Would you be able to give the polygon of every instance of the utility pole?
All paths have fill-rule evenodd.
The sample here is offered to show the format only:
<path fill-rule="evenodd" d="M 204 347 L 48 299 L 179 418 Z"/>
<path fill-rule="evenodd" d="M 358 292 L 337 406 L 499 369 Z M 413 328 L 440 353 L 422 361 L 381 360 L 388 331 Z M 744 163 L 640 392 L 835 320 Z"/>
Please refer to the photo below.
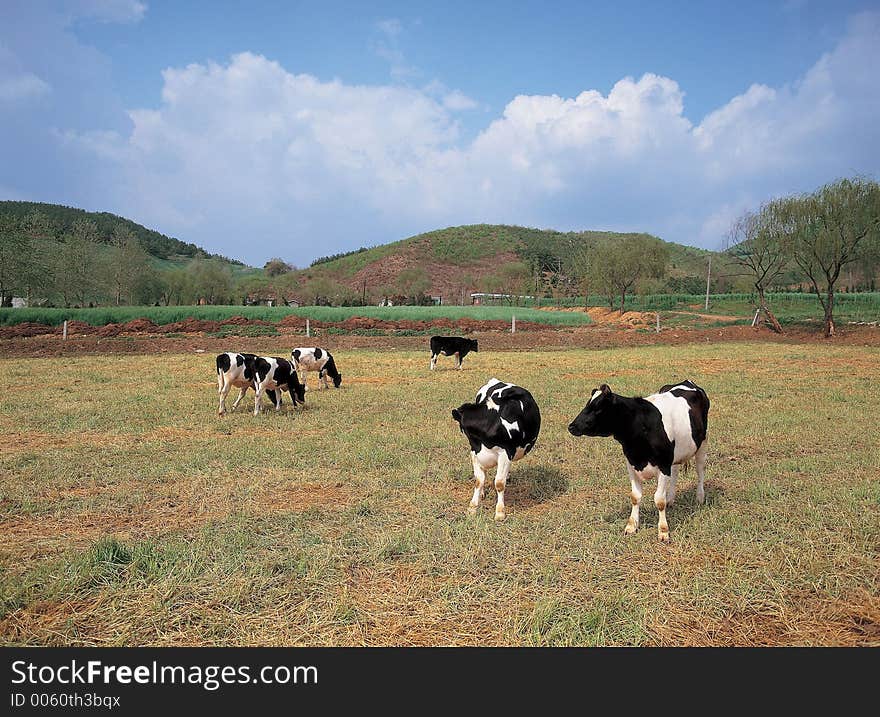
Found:
<path fill-rule="evenodd" d="M 709 297 L 711 274 L 711 253 L 709 259 L 707 275 L 706 295 L 705 300 L 705 310 L 708 310 L 709 306 Z"/>

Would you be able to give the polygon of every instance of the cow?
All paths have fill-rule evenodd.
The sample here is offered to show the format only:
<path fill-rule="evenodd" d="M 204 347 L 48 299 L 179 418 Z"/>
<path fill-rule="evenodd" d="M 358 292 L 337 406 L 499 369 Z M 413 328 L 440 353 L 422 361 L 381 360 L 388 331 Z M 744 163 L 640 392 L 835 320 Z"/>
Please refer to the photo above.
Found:
<path fill-rule="evenodd" d="M 458 362 L 458 369 L 461 370 L 464 357 L 471 351 L 478 352 L 478 341 L 459 337 L 433 336 L 430 340 L 431 359 L 430 360 L 430 369 L 433 371 L 438 357 L 441 353 L 446 356 L 450 356 L 455 355 Z"/>
<path fill-rule="evenodd" d="M 471 516 L 477 512 L 485 491 L 486 470 L 498 466 L 494 483 L 497 494 L 495 521 L 505 520 L 506 514 L 504 493 L 511 463 L 521 459 L 533 449 L 539 434 L 541 422 L 540 411 L 531 394 L 524 388 L 492 378 L 478 392 L 474 403 L 465 403 L 452 411 L 452 416 L 469 442 L 475 481 L 475 489 L 467 511 Z"/>
<path fill-rule="evenodd" d="M 264 392 L 270 395 L 274 395 L 274 390 L 278 391 L 275 407 L 278 412 L 281 407 L 281 396 L 284 389 L 289 391 L 294 408 L 298 403 L 305 404 L 305 387 L 299 380 L 296 369 L 292 363 L 283 358 L 275 357 L 258 357 L 253 358 L 253 368 L 256 386 L 256 394 L 254 412 L 255 416 L 259 414 L 261 409 L 261 399 Z"/>
<path fill-rule="evenodd" d="M 342 382 L 342 375 L 337 369 L 334 358 L 327 350 L 317 347 L 301 347 L 294 349 L 291 353 L 292 362 L 298 371 L 303 371 L 302 380 L 303 385 L 306 386 L 306 376 L 308 371 L 317 371 L 320 384 L 325 388 L 329 388 L 327 381 L 327 375 L 331 378 L 335 388 L 339 388 Z"/>
<path fill-rule="evenodd" d="M 631 514 L 626 524 L 625 534 L 633 534 L 639 527 L 639 506 L 642 495 L 642 481 L 657 477 L 654 501 L 659 513 L 658 537 L 661 542 L 669 542 L 669 530 L 665 509 L 674 503 L 679 467 L 694 458 L 697 477 L 696 500 L 700 505 L 705 501 L 704 479 L 707 456 L 707 425 L 710 402 L 704 390 L 687 379 L 680 383 L 664 385 L 657 393 L 644 397 L 625 397 L 613 393 L 606 383 L 593 390 L 586 406 L 570 424 L 568 430 L 574 436 L 613 436 L 622 446 L 631 483 Z"/>
<path fill-rule="evenodd" d="M 257 355 L 247 353 L 225 352 L 216 356 L 216 363 L 218 382 L 219 402 L 218 415 L 223 416 L 226 412 L 225 400 L 232 387 L 240 388 L 239 394 L 233 404 L 232 408 L 234 412 L 249 387 L 256 390 L 255 375 L 253 365 Z M 275 405 L 276 395 L 274 390 L 267 390 L 266 394 Z"/>

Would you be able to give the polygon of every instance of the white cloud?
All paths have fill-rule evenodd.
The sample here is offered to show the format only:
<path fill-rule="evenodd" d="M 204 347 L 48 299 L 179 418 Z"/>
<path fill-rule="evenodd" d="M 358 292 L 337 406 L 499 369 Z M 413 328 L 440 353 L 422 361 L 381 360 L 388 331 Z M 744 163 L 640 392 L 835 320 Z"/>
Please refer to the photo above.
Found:
<path fill-rule="evenodd" d="M 674 80 L 651 73 L 618 81 L 607 95 L 591 89 L 571 97 L 518 95 L 474 140 L 462 141 L 455 113 L 477 105 L 473 100 L 436 82 L 420 90 L 403 86 L 358 86 L 293 73 L 260 55 L 242 52 L 225 64 L 197 64 L 165 70 L 161 105 L 131 111 L 132 133 L 63 133 L 67 148 L 78 147 L 107 161 L 108 193 L 117 209 L 219 251 L 258 262 L 277 254 L 301 264 L 320 254 L 392 239 L 439 226 L 484 221 L 560 227 L 651 231 L 669 240 L 719 247 L 730 220 L 743 208 L 780 193 L 806 190 L 850 172 L 876 173 L 880 165 L 880 88 L 872 72 L 880 63 L 880 13 L 855 16 L 845 37 L 799 79 L 781 87 L 754 85 L 694 125 L 684 115 L 685 92 Z M 380 30 L 389 38 L 399 34 L 398 24 Z"/>
<path fill-rule="evenodd" d="M 377 22 L 376 27 L 379 31 L 390 37 L 395 37 L 402 32 L 402 24 L 398 18 L 389 18 Z"/>
<path fill-rule="evenodd" d="M 51 89 L 48 83 L 31 73 L 22 73 L 14 76 L 0 76 L 0 103 L 10 103 L 32 99 L 49 93 Z"/>
<path fill-rule="evenodd" d="M 91 18 L 102 22 L 115 23 L 135 23 L 142 20 L 148 8 L 146 3 L 135 0 L 71 0 L 65 3 L 69 12 L 74 16 Z"/>

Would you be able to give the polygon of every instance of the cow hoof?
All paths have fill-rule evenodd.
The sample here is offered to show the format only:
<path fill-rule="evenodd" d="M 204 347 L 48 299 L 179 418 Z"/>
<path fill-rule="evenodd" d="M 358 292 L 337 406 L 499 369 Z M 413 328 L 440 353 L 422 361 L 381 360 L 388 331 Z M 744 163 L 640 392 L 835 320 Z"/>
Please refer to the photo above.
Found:
<path fill-rule="evenodd" d="M 627 535 L 634 534 L 637 530 L 637 526 L 632 521 L 628 521 L 625 527 L 624 533 Z"/>
<path fill-rule="evenodd" d="M 668 531 L 666 532 L 660 532 L 658 533 L 658 537 L 659 541 L 665 543 L 669 543 L 669 539 L 670 540 Z"/>
<path fill-rule="evenodd" d="M 506 516 L 506 512 L 503 510 L 496 509 L 494 517 L 496 521 L 501 521 L 505 520 Z"/>
<path fill-rule="evenodd" d="M 705 498 L 705 493 L 703 492 L 697 492 L 696 497 L 696 502 L 700 505 L 704 504 Z"/>
<path fill-rule="evenodd" d="M 469 505 L 467 509 L 467 515 L 472 516 L 476 514 L 479 508 L 478 506 L 470 505 Z"/>

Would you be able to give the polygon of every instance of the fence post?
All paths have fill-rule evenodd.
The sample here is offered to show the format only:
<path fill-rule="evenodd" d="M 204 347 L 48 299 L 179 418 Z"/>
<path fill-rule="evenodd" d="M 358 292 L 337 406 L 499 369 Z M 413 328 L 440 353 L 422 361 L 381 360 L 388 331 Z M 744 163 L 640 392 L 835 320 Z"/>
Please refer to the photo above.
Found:
<path fill-rule="evenodd" d="M 656 312 L 656 333 L 660 333 L 661 330 L 660 325 L 660 311 Z"/>
<path fill-rule="evenodd" d="M 64 319 L 63 326 L 63 340 L 67 340 L 68 332 L 68 321 Z"/>
<path fill-rule="evenodd" d="M 306 320 L 306 336 L 310 338 L 310 321 L 308 317 Z"/>
<path fill-rule="evenodd" d="M 516 329 L 516 320 L 515 315 L 512 315 L 511 332 L 511 333 L 515 333 Z"/>
<path fill-rule="evenodd" d="M 760 310 L 760 306 L 758 309 L 756 309 L 755 315 L 753 319 L 753 321 L 751 325 L 753 328 L 756 324 L 757 320 Z"/>

